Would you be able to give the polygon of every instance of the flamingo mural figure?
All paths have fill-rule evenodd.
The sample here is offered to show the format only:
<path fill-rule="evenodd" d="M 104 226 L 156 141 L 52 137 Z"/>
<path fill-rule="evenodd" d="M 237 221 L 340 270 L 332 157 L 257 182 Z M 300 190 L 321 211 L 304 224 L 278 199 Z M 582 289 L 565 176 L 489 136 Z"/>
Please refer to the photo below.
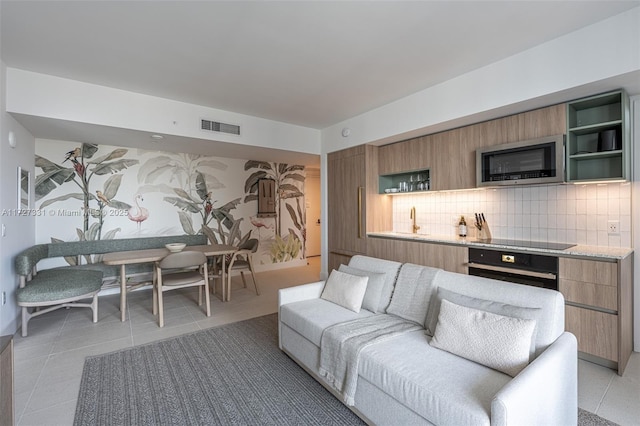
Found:
<path fill-rule="evenodd" d="M 273 229 L 274 227 L 275 222 L 274 218 L 259 218 L 256 216 L 251 216 L 250 219 L 251 224 L 255 226 L 258 230 L 258 238 L 260 241 L 262 240 L 260 230 L 261 232 L 261 228 L 269 229 Z"/>
<path fill-rule="evenodd" d="M 138 231 L 141 227 L 141 223 L 147 219 L 149 215 L 149 210 L 141 206 L 140 207 L 140 202 L 144 201 L 142 195 L 138 194 L 135 198 L 134 202 L 135 206 L 131 207 L 128 212 L 128 218 L 132 221 L 137 222 Z"/>

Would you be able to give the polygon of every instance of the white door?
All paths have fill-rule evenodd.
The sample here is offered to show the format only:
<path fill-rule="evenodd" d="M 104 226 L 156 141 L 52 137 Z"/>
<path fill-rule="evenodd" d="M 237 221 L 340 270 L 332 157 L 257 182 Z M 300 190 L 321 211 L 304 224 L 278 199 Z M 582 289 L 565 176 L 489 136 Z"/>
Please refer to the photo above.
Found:
<path fill-rule="evenodd" d="M 307 169 L 305 184 L 306 220 L 307 235 L 306 246 L 306 257 L 320 256 L 321 252 L 321 237 L 320 214 L 321 210 L 320 185 L 320 179 L 319 170 L 315 169 Z"/>

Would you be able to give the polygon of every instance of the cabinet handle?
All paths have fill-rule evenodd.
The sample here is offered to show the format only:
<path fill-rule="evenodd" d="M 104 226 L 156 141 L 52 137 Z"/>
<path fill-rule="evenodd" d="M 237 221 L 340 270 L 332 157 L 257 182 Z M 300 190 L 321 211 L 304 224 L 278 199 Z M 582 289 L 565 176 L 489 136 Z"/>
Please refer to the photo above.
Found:
<path fill-rule="evenodd" d="M 361 187 L 358 187 L 358 238 L 362 238 L 362 193 L 363 187 L 359 186 Z"/>

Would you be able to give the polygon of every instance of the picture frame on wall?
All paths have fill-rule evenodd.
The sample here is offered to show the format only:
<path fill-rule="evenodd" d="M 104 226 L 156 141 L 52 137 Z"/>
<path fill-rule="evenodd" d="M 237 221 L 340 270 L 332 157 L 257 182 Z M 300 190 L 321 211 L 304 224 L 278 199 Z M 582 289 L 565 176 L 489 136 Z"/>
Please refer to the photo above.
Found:
<path fill-rule="evenodd" d="M 20 210 L 26 210 L 30 208 L 30 183 L 31 175 L 29 171 L 21 168 L 23 167 L 18 166 L 17 173 L 17 208 Z"/>

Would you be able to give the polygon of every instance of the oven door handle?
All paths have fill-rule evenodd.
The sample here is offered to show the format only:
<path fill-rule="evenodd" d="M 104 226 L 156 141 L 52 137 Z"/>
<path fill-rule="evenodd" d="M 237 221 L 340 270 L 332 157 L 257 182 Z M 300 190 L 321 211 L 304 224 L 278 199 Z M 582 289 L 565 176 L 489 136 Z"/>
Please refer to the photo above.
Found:
<path fill-rule="evenodd" d="M 520 269 L 489 265 L 472 262 L 470 262 L 465 265 L 473 268 L 500 272 L 511 273 L 526 276 L 538 278 L 557 280 L 557 274 L 531 271 L 529 271 Z"/>

